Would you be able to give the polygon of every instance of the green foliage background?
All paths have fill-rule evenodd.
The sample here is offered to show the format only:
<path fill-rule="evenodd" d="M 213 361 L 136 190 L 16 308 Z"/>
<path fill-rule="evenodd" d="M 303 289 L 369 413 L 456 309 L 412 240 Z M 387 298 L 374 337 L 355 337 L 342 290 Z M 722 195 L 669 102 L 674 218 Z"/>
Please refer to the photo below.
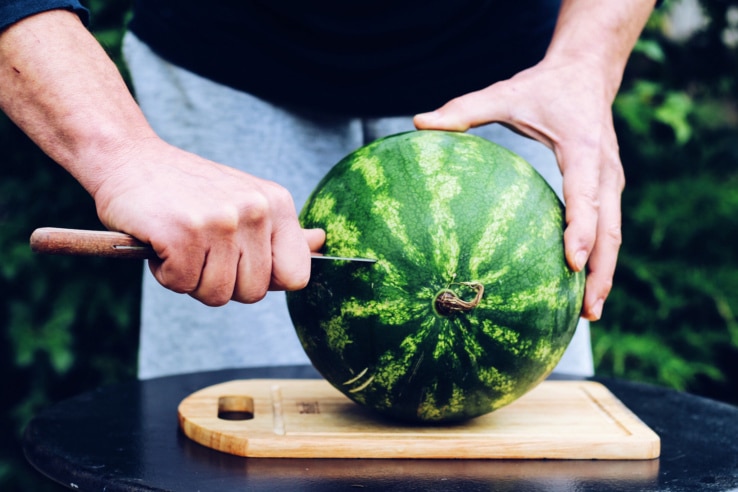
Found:
<path fill-rule="evenodd" d="M 738 43 L 738 0 L 702 0 L 701 6 L 710 23 L 684 42 L 671 41 L 663 35 L 670 28 L 666 15 L 673 4 L 668 2 L 653 16 L 633 55 L 615 108 L 622 159 L 628 183 L 623 196 L 623 243 L 613 290 L 602 321 L 593 325 L 595 361 L 598 373 L 653 382 L 738 404 L 738 319 L 738 253 L 736 249 L 738 233 Z"/>
<path fill-rule="evenodd" d="M 654 14 L 631 60 L 614 110 L 628 183 L 623 198 L 623 245 L 614 287 L 602 321 L 593 325 L 595 359 L 598 373 L 664 385 L 738 404 L 738 371 L 733 361 L 738 358 L 738 256 L 734 239 L 738 233 L 738 48 L 731 41 L 738 33 L 738 0 L 701 0 L 710 23 L 687 40 L 676 42 L 667 38 L 669 2 Z M 0 114 L 0 162 L 4 174 L 0 183 L 0 338 L 0 373 L 4 381 L 0 403 L 0 490 L 60 490 L 58 486 L 36 473 L 24 460 L 19 442 L 25 423 L 41 409 L 60 400 L 101 385 L 135 377 L 140 280 L 143 270 L 118 261 L 34 256 L 27 246 L 32 229 L 42 226 L 100 228 L 92 201 L 75 181 L 40 152 L 13 124 Z M 120 40 L 132 0 L 91 0 L 86 3 L 93 11 L 92 29 L 124 72 L 119 55 Z"/>
<path fill-rule="evenodd" d="M 131 268 L 131 263 L 84 258 L 48 257 L 33 255 L 27 241 L 34 228 L 46 226 L 101 228 L 91 198 L 65 171 L 51 161 L 0 112 L 0 164 L 2 171 L 0 182 L 0 357 L 0 374 L 3 380 L 0 407 L 0 491 L 47 491 L 63 489 L 31 468 L 22 455 L 20 440 L 26 422 L 41 409 L 55 402 L 101 385 L 135 377 L 138 336 L 138 307 L 142 268 Z M 84 3 L 94 11 L 92 29 L 111 55 L 118 61 L 123 26 L 132 2 L 128 0 L 92 0 Z"/>

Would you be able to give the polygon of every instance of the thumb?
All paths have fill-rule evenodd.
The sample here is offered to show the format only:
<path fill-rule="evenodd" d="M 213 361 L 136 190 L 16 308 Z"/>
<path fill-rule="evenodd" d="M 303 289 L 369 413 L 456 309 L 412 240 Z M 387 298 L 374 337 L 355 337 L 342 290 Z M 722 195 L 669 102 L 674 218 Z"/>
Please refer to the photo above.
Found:
<path fill-rule="evenodd" d="M 413 123 L 418 130 L 441 130 L 458 131 L 462 132 L 467 130 L 469 126 L 465 124 L 456 117 L 452 118 L 448 116 L 448 114 L 443 112 L 442 108 L 434 111 L 418 114 L 414 116 Z"/>
<path fill-rule="evenodd" d="M 469 93 L 451 100 L 436 110 L 415 115 L 414 124 L 417 129 L 430 129 L 456 131 L 465 131 L 471 128 L 500 120 L 504 109 L 499 102 L 504 99 L 496 97 L 496 84 L 485 89 Z"/>

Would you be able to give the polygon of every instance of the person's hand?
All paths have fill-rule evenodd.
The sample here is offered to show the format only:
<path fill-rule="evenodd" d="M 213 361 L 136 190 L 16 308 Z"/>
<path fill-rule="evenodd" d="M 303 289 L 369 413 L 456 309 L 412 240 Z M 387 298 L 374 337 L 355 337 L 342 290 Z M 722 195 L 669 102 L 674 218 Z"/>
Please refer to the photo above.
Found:
<path fill-rule="evenodd" d="M 610 86 L 596 76 L 600 71 L 583 57 L 575 60 L 545 60 L 509 79 L 452 100 L 436 111 L 415 116 L 415 124 L 418 129 L 440 129 L 460 131 L 493 122 L 499 122 L 522 134 L 546 144 L 555 154 L 563 175 L 563 192 L 566 208 L 565 252 L 568 264 L 575 272 L 587 267 L 587 278 L 582 316 L 592 320 L 600 319 L 604 302 L 610 291 L 621 240 L 620 198 L 624 187 L 624 177 L 612 120 L 611 104 L 614 96 Z"/>
<path fill-rule="evenodd" d="M 54 160 L 68 170 L 94 198 L 101 221 L 110 229 L 127 233 L 152 245 L 160 260 L 149 261 L 151 269 L 159 283 L 179 293 L 187 293 L 208 305 L 222 305 L 229 301 L 256 302 L 270 289 L 291 290 L 306 286 L 310 272 L 310 250 L 317 250 L 325 240 L 323 230 L 304 231 L 299 227 L 292 198 L 282 187 L 174 148 L 157 137 L 145 119 L 115 65 L 74 13 L 58 8 L 25 18 L 0 33 L 0 107 Z"/>
<path fill-rule="evenodd" d="M 125 232 L 152 245 L 160 260 L 149 261 L 151 272 L 162 285 L 176 292 L 186 293 L 208 305 L 217 306 L 232 300 L 248 303 L 259 301 L 269 290 L 294 290 L 306 286 L 310 273 L 310 252 L 320 249 L 326 237 L 322 230 L 302 230 L 299 226 L 293 201 L 287 190 L 278 185 L 199 157 L 171 146 L 156 138 L 150 138 L 123 152 L 111 152 L 108 171 L 92 192 L 101 222 L 110 229 Z"/>

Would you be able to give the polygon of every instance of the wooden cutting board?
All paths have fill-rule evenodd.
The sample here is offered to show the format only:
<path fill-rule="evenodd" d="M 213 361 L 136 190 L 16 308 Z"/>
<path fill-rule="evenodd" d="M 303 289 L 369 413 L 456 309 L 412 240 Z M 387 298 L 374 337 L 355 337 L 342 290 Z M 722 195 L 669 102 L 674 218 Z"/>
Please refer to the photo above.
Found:
<path fill-rule="evenodd" d="M 180 427 L 189 438 L 207 447 L 235 455 L 253 457 L 365 458 L 459 458 L 554 459 L 651 459 L 660 456 L 660 439 L 602 384 L 586 381 L 545 381 L 515 402 L 494 412 L 460 424 L 437 426 L 420 426 L 406 425 L 383 419 L 354 403 L 323 380 L 264 380 L 255 379 L 225 382 L 197 391 L 183 400 L 178 407 Z"/>

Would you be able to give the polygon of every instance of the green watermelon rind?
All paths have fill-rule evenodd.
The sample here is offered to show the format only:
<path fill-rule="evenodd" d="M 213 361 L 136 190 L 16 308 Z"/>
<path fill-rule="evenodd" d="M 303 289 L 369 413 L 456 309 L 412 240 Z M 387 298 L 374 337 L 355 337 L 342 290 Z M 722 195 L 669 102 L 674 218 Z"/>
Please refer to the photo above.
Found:
<path fill-rule="evenodd" d="M 314 366 L 329 382 L 354 401 L 386 415 L 408 421 L 445 422 L 465 420 L 494 411 L 522 396 L 551 373 L 572 338 L 581 308 L 585 273 L 571 271 L 565 264 L 563 242 L 564 208 L 553 190 L 526 161 L 501 146 L 470 134 L 419 130 L 378 139 L 341 160 L 316 187 L 299 216 L 303 227 L 326 229 L 325 255 L 373 257 L 379 261 L 371 266 L 345 262 L 314 262 L 310 282 L 305 289 L 287 293 L 288 307 L 300 341 Z M 482 282 L 485 291 L 478 306 L 470 311 L 442 316 L 433 302 L 440 292 L 450 289 L 467 302 L 476 293 L 463 282 Z"/>

